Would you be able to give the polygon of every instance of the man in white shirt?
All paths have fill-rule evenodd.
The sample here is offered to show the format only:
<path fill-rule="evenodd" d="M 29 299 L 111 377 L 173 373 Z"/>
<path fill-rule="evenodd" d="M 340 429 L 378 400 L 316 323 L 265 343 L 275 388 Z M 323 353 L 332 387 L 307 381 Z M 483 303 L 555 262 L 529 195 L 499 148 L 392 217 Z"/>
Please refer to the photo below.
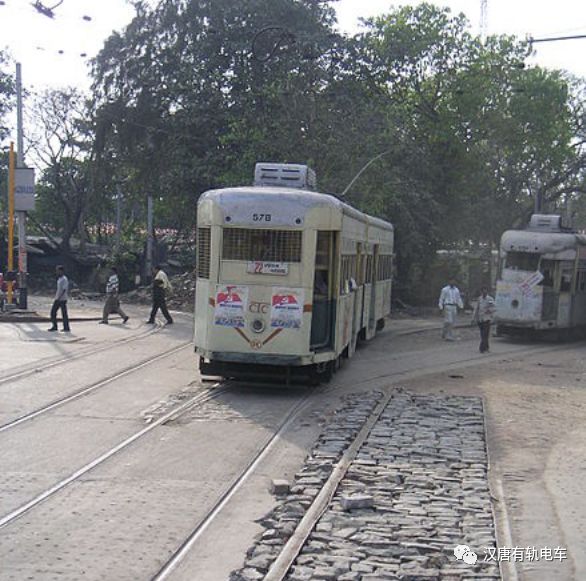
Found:
<path fill-rule="evenodd" d="M 111 267 L 111 273 L 106 286 L 106 294 L 107 296 L 103 311 L 103 317 L 99 324 L 108 324 L 108 316 L 113 313 L 119 314 L 122 318 L 125 325 L 129 318 L 122 309 L 120 305 L 119 292 L 119 279 L 116 267 Z"/>
<path fill-rule="evenodd" d="M 57 325 L 57 314 L 58 310 L 61 310 L 63 326 L 63 332 L 70 332 L 70 328 L 67 307 L 69 285 L 69 281 L 64 272 L 64 266 L 57 266 L 56 271 L 57 277 L 57 289 L 50 316 L 52 324 L 48 331 L 54 332 L 58 330 Z"/>
<path fill-rule="evenodd" d="M 443 311 L 444 317 L 444 322 L 442 332 L 442 337 L 444 340 L 453 341 L 456 339 L 453 332 L 453 328 L 456 322 L 458 308 L 463 308 L 463 304 L 459 290 L 456 286 L 454 279 L 451 279 L 448 285 L 442 288 L 439 300 L 439 308 Z"/>
<path fill-rule="evenodd" d="M 167 309 L 166 300 L 166 295 L 171 292 L 172 288 L 166 273 L 160 268 L 162 267 L 158 265 L 154 267 L 153 272 L 154 277 L 152 291 L 153 304 L 150 316 L 147 322 L 149 324 L 154 324 L 157 311 L 160 309 L 167 322 L 168 325 L 173 324 L 173 320 Z"/>

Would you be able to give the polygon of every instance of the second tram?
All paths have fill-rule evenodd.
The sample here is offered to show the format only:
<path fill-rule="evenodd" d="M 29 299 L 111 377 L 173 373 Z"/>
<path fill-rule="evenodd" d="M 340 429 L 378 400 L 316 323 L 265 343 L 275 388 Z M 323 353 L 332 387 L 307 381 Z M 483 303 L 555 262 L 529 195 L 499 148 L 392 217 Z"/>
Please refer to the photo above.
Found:
<path fill-rule="evenodd" d="M 506 231 L 501 238 L 500 253 L 501 265 L 496 295 L 497 333 L 514 334 L 541 331 L 560 338 L 581 333 L 586 325 L 586 236 L 580 235 L 564 225 L 560 215 L 532 215 L 528 228 L 524 230 Z"/>
<path fill-rule="evenodd" d="M 343 358 L 352 357 L 358 340 L 372 338 L 390 312 L 394 232 L 390 223 L 364 214 L 330 195 L 315 192 L 315 175 L 307 166 L 265 163 L 256 165 L 254 186 L 213 190 L 201 195 L 198 206 L 195 348 L 202 374 L 241 378 L 272 377 L 287 383 L 299 375 L 314 382 L 328 380 Z"/>

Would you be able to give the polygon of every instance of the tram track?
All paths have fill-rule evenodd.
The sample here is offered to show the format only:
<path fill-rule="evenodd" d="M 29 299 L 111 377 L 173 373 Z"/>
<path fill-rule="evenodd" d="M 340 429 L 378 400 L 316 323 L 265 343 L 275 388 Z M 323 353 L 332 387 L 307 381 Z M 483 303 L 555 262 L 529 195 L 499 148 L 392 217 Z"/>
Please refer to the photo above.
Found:
<path fill-rule="evenodd" d="M 204 389 L 204 390 L 160 417 L 145 427 L 136 432 L 69 475 L 37 495 L 29 501 L 23 504 L 6 515 L 0 518 L 0 529 L 4 528 L 39 505 L 102 464 L 160 426 L 179 417 L 195 406 L 203 404 L 218 397 L 228 390 L 228 386 L 222 386 L 218 384 Z"/>
<path fill-rule="evenodd" d="M 191 342 L 187 342 L 167 350 L 155 356 L 144 359 L 138 363 L 128 366 L 122 370 L 91 384 L 77 390 L 38 408 L 0 425 L 0 433 L 5 432 L 55 409 L 85 396 L 130 374 L 161 360 L 171 356 L 191 346 Z"/>
<path fill-rule="evenodd" d="M 157 323 L 154 328 L 149 328 L 135 335 L 114 341 L 109 342 L 105 345 L 101 345 L 97 347 L 90 347 L 67 356 L 49 359 L 46 363 L 38 364 L 26 368 L 12 373 L 4 374 L 0 379 L 0 386 L 32 375 L 37 374 L 58 366 L 64 363 L 75 361 L 125 345 L 132 343 L 159 332 L 164 327 Z"/>
<path fill-rule="evenodd" d="M 317 397 L 349 387 L 364 387 L 375 382 L 383 382 L 440 372 L 464 366 L 480 364 L 508 357 L 529 353 L 536 354 L 564 349 L 568 345 L 557 345 L 549 347 L 522 349 L 514 352 L 471 357 L 456 361 L 423 365 L 415 369 L 408 369 L 364 378 L 359 381 L 334 383 L 311 390 L 295 401 L 259 447 L 251 454 L 245 465 L 238 473 L 224 488 L 187 535 L 185 535 L 166 562 L 151 579 L 155 581 L 160 581 L 169 577 L 183 561 L 208 528 L 219 516 L 234 496 L 255 472 L 288 429 Z M 0 518 L 0 528 L 4 528 L 14 522 L 86 475 L 157 428 L 178 419 L 189 411 L 219 397 L 230 390 L 232 382 L 224 381 L 202 390 L 196 395 L 157 419 L 149 425 L 133 434 L 36 496 Z M 175 348 L 176 351 L 186 348 L 187 344 Z M 72 394 L 75 399 L 85 394 Z"/>
<path fill-rule="evenodd" d="M 357 383 L 330 383 L 314 390 L 294 406 L 275 432 L 265 442 L 243 471 L 232 481 L 227 489 L 207 512 L 206 516 L 198 523 L 166 562 L 149 581 L 165 581 L 176 570 L 205 531 L 220 514 L 222 510 L 248 479 L 252 473 L 268 454 L 280 437 L 306 407 L 315 396 L 328 394 L 340 389 L 357 386 Z M 405 380 L 421 376 L 497 360 L 509 355 L 503 353 L 469 357 L 452 363 L 423 365 L 415 370 L 406 370 L 370 377 L 360 381 L 360 388 L 375 382 Z M 306 538 L 314 527 L 309 525 L 323 512 L 324 496 L 319 504 L 313 511 L 295 537 L 297 544 L 289 548 L 288 553 L 282 557 L 279 566 L 271 579 L 282 581 L 284 574 L 280 576 L 276 573 L 283 570 L 285 564 L 290 561 L 292 553 L 298 554 L 304 543 L 299 544 L 300 537 Z M 373 411 L 371 415 L 365 422 L 365 428 L 358 433 L 353 444 L 348 447 L 351 455 L 357 451 L 386 404 L 392 390 L 389 389 L 383 400 Z M 553 352 L 567 347 L 567 344 L 541 348 L 537 351 L 534 347 L 515 351 L 514 355 L 520 354 Z M 336 474 L 339 480 L 343 477 L 351 458 L 344 455 Z M 326 498 L 336 490 L 331 482 L 324 494 Z"/>

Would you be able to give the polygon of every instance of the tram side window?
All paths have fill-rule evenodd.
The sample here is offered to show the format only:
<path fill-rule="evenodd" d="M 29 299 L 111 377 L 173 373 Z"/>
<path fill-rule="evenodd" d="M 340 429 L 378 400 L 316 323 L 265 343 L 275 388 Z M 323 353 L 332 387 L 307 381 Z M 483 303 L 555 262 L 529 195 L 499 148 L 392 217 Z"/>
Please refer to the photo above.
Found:
<path fill-rule="evenodd" d="M 357 255 L 343 255 L 341 261 L 340 295 L 347 294 L 352 290 L 352 279 L 356 286 L 357 274 Z"/>
<path fill-rule="evenodd" d="M 538 269 L 539 259 L 540 255 L 535 253 L 511 251 L 506 254 L 506 268 L 514 270 L 531 271 L 535 271 Z"/>
<path fill-rule="evenodd" d="M 381 281 L 390 280 L 392 277 L 392 255 L 382 255 L 378 257 L 377 280 Z"/>
<path fill-rule="evenodd" d="M 197 233 L 197 277 L 203 279 L 209 279 L 210 273 L 210 262 L 211 240 L 211 228 L 198 228 Z"/>

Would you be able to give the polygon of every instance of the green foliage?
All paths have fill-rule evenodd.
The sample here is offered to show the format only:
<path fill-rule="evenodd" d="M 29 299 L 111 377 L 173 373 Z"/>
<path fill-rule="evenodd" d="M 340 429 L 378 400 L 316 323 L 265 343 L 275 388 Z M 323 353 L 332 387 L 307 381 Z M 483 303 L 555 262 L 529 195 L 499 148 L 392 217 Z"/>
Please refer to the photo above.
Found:
<path fill-rule="evenodd" d="M 538 199 L 544 210 L 556 208 L 564 198 L 578 195 L 584 188 L 584 91 L 581 83 L 559 72 L 523 66 L 531 48 L 513 37 L 492 37 L 483 42 L 471 34 L 466 18 L 430 4 L 399 8 L 366 22 L 364 32 L 350 39 L 335 32 L 333 9 L 325 3 L 307 0 L 163 0 L 154 6 L 136 1 L 137 15 L 124 32 L 111 35 L 93 64 L 94 87 L 90 113 L 75 116 L 78 153 L 64 157 L 60 170 L 85 176 L 84 187 L 71 195 L 57 188 L 59 173 L 54 166 L 43 178 L 46 201 L 40 204 L 46 218 L 62 206 L 63 217 L 54 221 L 65 229 L 81 200 L 86 221 L 98 222 L 114 212 L 113 192 L 122 187 L 126 209 L 143 223 L 147 192 L 154 195 L 157 226 L 189 231 L 194 225 L 196 198 L 208 188 L 249 183 L 257 160 L 308 163 L 316 169 L 321 190 L 340 194 L 368 161 L 380 155 L 347 193 L 348 202 L 395 223 L 400 277 L 411 281 L 413 272 L 423 273 L 439 247 L 493 247 L 504 229 L 524 222 Z"/>

